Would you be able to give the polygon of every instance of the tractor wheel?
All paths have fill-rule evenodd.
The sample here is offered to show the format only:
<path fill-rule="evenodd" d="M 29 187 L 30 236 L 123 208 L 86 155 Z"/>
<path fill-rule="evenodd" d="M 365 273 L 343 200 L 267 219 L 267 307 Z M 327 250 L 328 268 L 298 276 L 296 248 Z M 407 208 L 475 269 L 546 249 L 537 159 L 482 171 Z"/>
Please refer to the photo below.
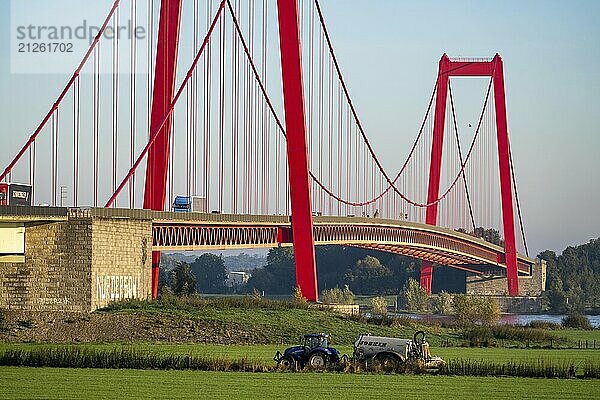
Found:
<path fill-rule="evenodd" d="M 313 354 L 309 357 L 308 364 L 315 370 L 322 370 L 326 368 L 328 360 L 327 355 L 323 353 L 319 352 Z"/>
<path fill-rule="evenodd" d="M 386 373 L 394 372 L 398 372 L 402 362 L 400 358 L 392 354 L 380 354 L 375 357 L 373 364 L 373 367 L 376 369 Z"/>
<path fill-rule="evenodd" d="M 295 370 L 296 364 L 295 360 L 291 357 L 289 356 L 286 356 L 282 357 L 278 364 L 278 367 L 283 370 Z"/>

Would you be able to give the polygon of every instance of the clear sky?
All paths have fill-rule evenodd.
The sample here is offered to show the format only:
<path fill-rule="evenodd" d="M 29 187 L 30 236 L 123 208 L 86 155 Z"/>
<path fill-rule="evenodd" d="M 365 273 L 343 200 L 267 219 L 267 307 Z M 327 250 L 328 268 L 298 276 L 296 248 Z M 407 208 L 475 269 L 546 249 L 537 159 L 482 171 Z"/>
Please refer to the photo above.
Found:
<path fill-rule="evenodd" d="M 533 255 L 547 248 L 556 250 L 600 236 L 600 171 L 598 167 L 600 95 L 600 1 L 395 1 L 321 0 L 337 52 L 355 102 L 375 148 L 390 170 L 398 169 L 398 152 L 405 154 L 416 133 L 435 79 L 438 60 L 444 52 L 452 56 L 491 57 L 498 51 L 504 59 L 509 127 L 528 241 Z M 0 164 L 4 167 L 39 121 L 68 78 L 64 74 L 12 74 L 10 68 L 10 0 L 0 0 L 0 153 Z M 463 85 L 464 94 L 480 90 L 481 83 Z M 46 2 L 48 16 L 58 12 L 50 2 Z M 101 21 L 103 12 L 97 12 L 97 20 Z"/>

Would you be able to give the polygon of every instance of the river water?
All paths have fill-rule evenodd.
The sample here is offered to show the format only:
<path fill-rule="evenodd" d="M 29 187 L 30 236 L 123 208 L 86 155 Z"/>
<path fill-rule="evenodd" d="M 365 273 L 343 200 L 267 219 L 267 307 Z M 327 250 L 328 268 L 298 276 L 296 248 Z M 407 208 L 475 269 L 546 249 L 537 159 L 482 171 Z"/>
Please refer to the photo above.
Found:
<path fill-rule="evenodd" d="M 524 325 L 530 322 L 535 320 L 555 323 L 560 324 L 562 320 L 566 315 L 535 314 L 502 314 L 499 322 L 504 324 L 517 325 Z M 596 328 L 600 327 L 600 315 L 587 315 L 587 317 L 590 321 L 591 325 Z"/>
<path fill-rule="evenodd" d="M 551 322 L 559 324 L 566 315 L 538 314 L 502 314 L 499 321 L 500 324 L 517 325 L 525 325 L 534 320 L 539 321 Z M 424 314 L 395 313 L 394 315 L 400 317 L 407 317 L 421 320 L 438 321 L 451 319 L 453 317 L 440 315 Z M 600 315 L 586 315 L 593 327 L 597 328 L 600 327 Z"/>

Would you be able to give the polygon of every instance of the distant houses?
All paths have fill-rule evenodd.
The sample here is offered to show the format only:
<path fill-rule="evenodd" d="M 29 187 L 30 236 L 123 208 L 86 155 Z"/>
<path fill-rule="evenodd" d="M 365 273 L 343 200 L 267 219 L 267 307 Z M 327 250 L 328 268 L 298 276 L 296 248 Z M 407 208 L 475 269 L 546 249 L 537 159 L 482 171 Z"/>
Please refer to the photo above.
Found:
<path fill-rule="evenodd" d="M 225 285 L 230 288 L 237 288 L 247 283 L 251 276 L 251 274 L 247 272 L 241 271 L 233 271 L 227 273 L 226 278 Z"/>

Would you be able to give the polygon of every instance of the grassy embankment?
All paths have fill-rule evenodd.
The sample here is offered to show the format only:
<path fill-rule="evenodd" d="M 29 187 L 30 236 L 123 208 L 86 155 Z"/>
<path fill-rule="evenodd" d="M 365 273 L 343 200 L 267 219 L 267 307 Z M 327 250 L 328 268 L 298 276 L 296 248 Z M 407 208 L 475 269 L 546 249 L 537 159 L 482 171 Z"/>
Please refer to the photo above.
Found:
<path fill-rule="evenodd" d="M 296 343 L 305 332 L 326 332 L 331 334 L 336 346 L 351 346 L 359 333 L 369 333 L 374 335 L 409 338 L 418 330 L 424 330 L 427 334 L 427 339 L 433 348 L 481 345 L 492 347 L 577 348 L 579 343 L 600 347 L 600 330 L 548 329 L 502 326 L 464 329 L 447 322 L 422 322 L 407 318 L 376 318 L 350 317 L 287 301 L 277 301 L 251 297 L 216 299 L 193 297 L 184 299 L 174 298 L 162 301 L 144 302 L 136 301 L 117 303 L 106 309 L 87 316 L 54 315 L 43 320 L 15 320 L 0 327 L 0 342 L 52 342 L 56 343 L 141 342 L 164 343 L 249 344 L 279 345 Z"/>
<path fill-rule="evenodd" d="M 239 332 L 250 338 L 249 344 L 257 343 L 271 344 L 296 343 L 304 333 L 315 332 L 326 332 L 331 334 L 336 344 L 343 345 L 352 345 L 358 333 L 365 333 L 401 337 L 412 337 L 415 331 L 426 327 L 415 322 L 403 319 L 379 325 L 360 318 L 355 319 L 326 310 L 313 309 L 308 306 L 287 301 L 278 301 L 248 298 L 234 298 L 190 300 L 172 303 L 156 302 L 128 302 L 116 304 L 102 312 L 121 313 L 145 313 L 151 315 L 167 315 L 175 319 L 185 319 L 207 325 L 215 324 L 228 326 L 232 332 Z M 428 339 L 432 344 L 438 345 L 447 340 L 459 340 L 458 331 L 437 326 L 428 328 Z"/>
<path fill-rule="evenodd" d="M 463 346 L 469 342 L 465 338 L 465 329 L 453 325 L 436 322 L 422 322 L 407 318 L 390 318 L 386 319 L 353 317 L 345 316 L 325 310 L 317 310 L 304 305 L 288 301 L 277 301 L 244 297 L 239 298 L 205 299 L 200 298 L 176 299 L 166 302 L 128 302 L 118 303 L 100 312 L 119 313 L 144 313 L 148 315 L 167 315 L 176 319 L 186 319 L 205 325 L 215 324 L 229 326 L 234 331 L 245 333 L 249 338 L 258 338 L 257 342 L 250 339 L 249 344 L 260 343 L 269 344 L 296 343 L 302 334 L 310 332 L 326 332 L 331 334 L 335 343 L 339 345 L 352 345 L 358 333 L 369 333 L 375 335 L 410 338 L 416 330 L 426 330 L 428 340 L 432 346 Z M 578 342 L 600 345 L 600 329 L 587 331 L 575 329 L 536 329 L 520 327 L 498 326 L 493 329 L 492 346 L 511 347 L 544 347 L 573 348 L 578 346 Z"/>

